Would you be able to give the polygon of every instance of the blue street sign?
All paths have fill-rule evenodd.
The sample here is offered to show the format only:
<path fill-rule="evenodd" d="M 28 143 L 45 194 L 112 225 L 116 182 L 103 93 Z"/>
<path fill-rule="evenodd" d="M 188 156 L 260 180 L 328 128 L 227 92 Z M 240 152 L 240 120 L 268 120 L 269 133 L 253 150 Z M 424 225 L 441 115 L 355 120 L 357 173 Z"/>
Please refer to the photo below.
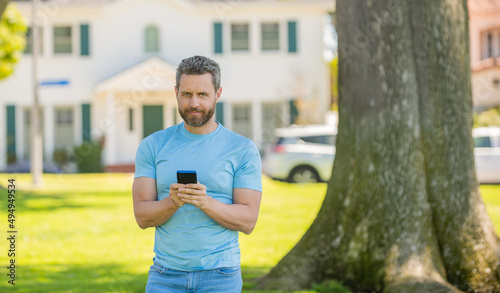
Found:
<path fill-rule="evenodd" d="M 65 86 L 69 85 L 69 80 L 45 80 L 40 82 L 40 86 Z"/>

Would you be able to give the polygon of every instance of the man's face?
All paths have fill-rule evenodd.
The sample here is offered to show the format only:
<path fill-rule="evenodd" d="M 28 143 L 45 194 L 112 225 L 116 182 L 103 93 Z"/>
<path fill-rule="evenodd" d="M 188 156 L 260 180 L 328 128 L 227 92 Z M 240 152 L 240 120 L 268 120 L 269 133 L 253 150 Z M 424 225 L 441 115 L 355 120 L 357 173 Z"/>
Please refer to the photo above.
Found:
<path fill-rule="evenodd" d="M 175 88 L 179 109 L 179 113 L 187 125 L 194 127 L 200 127 L 206 124 L 213 116 L 215 109 L 215 103 L 219 100 L 221 89 L 215 90 L 212 81 L 212 76 L 209 72 L 201 75 L 190 75 L 182 74 L 179 81 L 179 88 Z"/>

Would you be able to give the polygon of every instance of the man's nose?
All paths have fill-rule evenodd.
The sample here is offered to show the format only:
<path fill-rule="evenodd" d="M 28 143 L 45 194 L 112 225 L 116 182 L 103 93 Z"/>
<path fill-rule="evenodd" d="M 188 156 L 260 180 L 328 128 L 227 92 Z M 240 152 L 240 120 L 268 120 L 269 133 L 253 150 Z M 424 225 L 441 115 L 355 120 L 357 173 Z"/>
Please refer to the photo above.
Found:
<path fill-rule="evenodd" d="M 198 106 L 199 104 L 199 100 L 197 96 L 195 95 L 194 94 L 190 101 L 190 106 L 193 107 L 193 108 Z"/>

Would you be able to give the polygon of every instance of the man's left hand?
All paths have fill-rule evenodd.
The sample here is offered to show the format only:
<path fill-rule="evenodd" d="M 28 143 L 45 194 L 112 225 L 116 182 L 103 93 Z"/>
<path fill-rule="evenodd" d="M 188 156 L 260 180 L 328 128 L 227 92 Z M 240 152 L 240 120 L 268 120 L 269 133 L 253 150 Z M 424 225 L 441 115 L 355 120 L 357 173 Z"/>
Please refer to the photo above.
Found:
<path fill-rule="evenodd" d="M 206 186 L 198 182 L 197 184 L 187 184 L 183 187 L 179 188 L 177 194 L 185 203 L 189 203 L 195 206 L 200 209 L 205 208 L 209 202 L 209 198 L 206 193 Z"/>

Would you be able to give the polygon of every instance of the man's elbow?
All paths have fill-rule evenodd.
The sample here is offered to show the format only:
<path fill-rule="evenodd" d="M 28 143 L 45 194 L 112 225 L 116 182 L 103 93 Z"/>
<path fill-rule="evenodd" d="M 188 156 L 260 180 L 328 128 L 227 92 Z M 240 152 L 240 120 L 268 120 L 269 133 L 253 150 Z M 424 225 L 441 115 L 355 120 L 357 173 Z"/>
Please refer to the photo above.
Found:
<path fill-rule="evenodd" d="M 139 218 L 140 217 L 136 217 L 136 222 L 140 228 L 144 230 L 145 229 L 150 228 L 148 227 L 152 227 L 151 223 L 148 222 L 144 220 Z"/>
<path fill-rule="evenodd" d="M 142 223 L 138 222 L 137 222 L 139 227 L 143 230 L 147 229 L 148 228 L 150 227 Z"/>
<path fill-rule="evenodd" d="M 249 235 L 253 232 L 256 225 L 255 221 L 254 223 L 252 223 L 248 225 L 247 225 L 241 229 L 241 232 L 247 235 Z"/>

